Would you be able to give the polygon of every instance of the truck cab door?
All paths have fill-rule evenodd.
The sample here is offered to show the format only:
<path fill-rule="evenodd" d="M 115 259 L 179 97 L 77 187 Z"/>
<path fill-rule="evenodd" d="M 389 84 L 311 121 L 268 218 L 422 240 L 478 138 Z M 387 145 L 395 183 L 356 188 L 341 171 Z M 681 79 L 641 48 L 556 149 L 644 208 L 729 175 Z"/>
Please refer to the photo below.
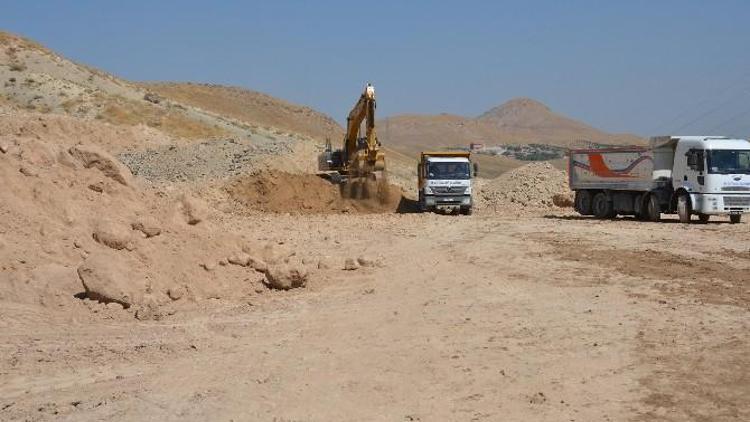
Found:
<path fill-rule="evenodd" d="M 703 192 L 705 183 L 705 150 L 692 148 L 681 154 L 675 154 L 675 163 L 673 179 L 675 189 L 682 187 L 689 192 L 694 193 L 698 193 Z M 678 159 L 683 162 L 677 163 Z"/>

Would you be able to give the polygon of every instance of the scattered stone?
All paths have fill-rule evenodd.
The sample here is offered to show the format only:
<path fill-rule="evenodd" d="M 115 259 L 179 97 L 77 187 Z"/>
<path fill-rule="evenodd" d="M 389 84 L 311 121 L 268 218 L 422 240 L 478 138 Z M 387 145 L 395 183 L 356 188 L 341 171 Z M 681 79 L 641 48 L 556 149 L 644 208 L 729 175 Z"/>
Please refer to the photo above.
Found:
<path fill-rule="evenodd" d="M 282 264 L 283 265 L 271 266 L 265 274 L 264 284 L 271 288 L 282 290 L 288 290 L 305 286 L 308 280 L 308 274 L 304 267 L 294 265 Z"/>
<path fill-rule="evenodd" d="M 218 262 L 219 265 L 224 266 L 228 265 L 228 260 L 224 258 L 221 258 Z"/>
<path fill-rule="evenodd" d="M 268 269 L 268 264 L 264 261 L 263 260 L 256 257 L 251 256 L 248 263 L 252 268 L 259 272 L 261 272 L 265 273 Z"/>
<path fill-rule="evenodd" d="M 106 176 L 125 186 L 132 186 L 134 181 L 133 176 L 128 168 L 112 156 L 97 146 L 85 145 L 78 145 L 69 149 L 69 154 L 82 163 L 85 168 L 97 168 Z"/>
<path fill-rule="evenodd" d="M 344 263 L 344 265 L 343 269 L 349 271 L 351 271 L 359 269 L 360 265 L 359 264 L 355 259 L 351 258 L 347 258 Z"/>
<path fill-rule="evenodd" d="M 124 308 L 124 306 L 120 303 L 115 302 L 111 302 L 106 304 L 106 308 L 110 310 L 116 311 L 123 310 Z"/>
<path fill-rule="evenodd" d="M 251 257 L 249 254 L 242 252 L 230 256 L 228 259 L 228 262 L 234 265 L 237 265 L 245 267 L 249 265 L 250 263 Z"/>
<path fill-rule="evenodd" d="M 357 258 L 357 263 L 362 267 L 372 267 L 376 266 L 376 261 L 372 260 L 363 256 L 361 256 Z"/>
<path fill-rule="evenodd" d="M 155 237 L 161 234 L 161 229 L 159 223 L 155 219 L 147 217 L 142 217 L 138 219 L 138 220 L 131 224 L 132 229 L 139 231 L 147 238 Z"/>
<path fill-rule="evenodd" d="M 320 259 L 317 264 L 317 268 L 321 270 L 323 270 L 330 269 L 331 267 L 330 263 L 325 259 Z"/>
<path fill-rule="evenodd" d="M 191 225 L 195 225 L 205 220 L 208 214 L 207 205 L 200 200 L 185 194 L 180 197 L 179 204 L 182 213 L 187 223 Z"/>
<path fill-rule="evenodd" d="M 89 184 L 88 187 L 91 190 L 95 192 L 101 193 L 104 191 L 104 187 L 102 182 L 96 182 L 98 183 Z"/>
<path fill-rule="evenodd" d="M 103 254 L 93 254 L 86 259 L 84 263 L 78 267 L 77 272 L 85 291 L 85 296 L 90 299 L 105 303 L 116 302 L 127 308 L 142 301 L 146 287 L 142 279 L 133 272 L 132 268 L 120 261 L 114 260 L 111 256 Z"/>
<path fill-rule="evenodd" d="M 125 249 L 131 251 L 135 249 L 135 246 L 130 231 L 119 225 L 111 222 L 101 222 L 92 235 L 93 239 L 102 244 L 116 250 L 120 250 Z"/>
<path fill-rule="evenodd" d="M 39 176 L 39 172 L 35 169 L 27 166 L 22 166 L 19 170 L 20 172 L 26 176 L 31 177 L 37 177 Z"/>
<path fill-rule="evenodd" d="M 144 95 L 143 99 L 147 101 L 155 104 L 159 104 L 161 102 L 162 98 L 157 94 L 150 92 L 148 92 Z"/>
<path fill-rule="evenodd" d="M 175 286 L 177 287 L 172 287 L 167 290 L 167 294 L 170 299 L 174 301 L 178 300 L 182 298 L 186 295 L 187 292 L 185 287 L 183 286 Z"/>
<path fill-rule="evenodd" d="M 0 140 L 0 152 L 4 154 L 8 153 L 11 147 L 9 142 L 5 140 Z"/>
<path fill-rule="evenodd" d="M 542 392 L 537 392 L 539 393 L 534 394 L 529 398 L 529 402 L 530 404 L 539 405 L 544 403 L 548 400 Z"/>
<path fill-rule="evenodd" d="M 213 262 L 205 262 L 201 264 L 201 267 L 205 270 L 210 272 L 215 270 L 217 266 L 217 264 Z"/>

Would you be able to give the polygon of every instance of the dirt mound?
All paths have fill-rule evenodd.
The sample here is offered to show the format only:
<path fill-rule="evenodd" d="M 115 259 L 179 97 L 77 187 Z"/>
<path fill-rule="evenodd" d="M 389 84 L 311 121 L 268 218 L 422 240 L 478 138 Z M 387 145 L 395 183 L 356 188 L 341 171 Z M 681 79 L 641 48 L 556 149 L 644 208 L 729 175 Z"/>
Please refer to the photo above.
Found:
<path fill-rule="evenodd" d="M 239 299 L 264 291 L 263 276 L 248 268 L 219 264 L 250 243 L 260 250 L 269 242 L 224 226 L 220 214 L 197 193 L 184 192 L 172 186 L 155 187 L 132 175 L 110 151 L 123 148 L 121 134 L 134 145 L 147 145 L 151 142 L 150 133 L 131 130 L 96 121 L 85 121 L 66 116 L 54 116 L 10 110 L 0 115 L 0 178 L 4 183 L 0 198 L 0 310 L 10 304 L 70 315 L 83 307 L 81 299 L 123 305 L 131 314 L 148 305 L 149 309 L 172 306 L 173 301 L 192 302 L 210 298 Z M 307 251 L 299 251 L 298 255 L 305 257 Z"/>
<path fill-rule="evenodd" d="M 319 176 L 307 174 L 295 174 L 278 171 L 271 171 L 239 178 L 230 183 L 226 188 L 231 197 L 242 206 L 250 210 L 280 213 L 320 214 L 333 213 L 384 213 L 397 211 L 402 200 L 402 189 L 385 181 L 379 182 L 367 182 L 355 181 L 344 185 L 338 186 Z"/>
<path fill-rule="evenodd" d="M 565 172 L 557 169 L 547 162 L 529 164 L 506 173 L 497 178 L 478 182 L 477 210 L 488 212 L 541 213 L 571 202 L 560 199 L 570 197 L 570 193 Z"/>

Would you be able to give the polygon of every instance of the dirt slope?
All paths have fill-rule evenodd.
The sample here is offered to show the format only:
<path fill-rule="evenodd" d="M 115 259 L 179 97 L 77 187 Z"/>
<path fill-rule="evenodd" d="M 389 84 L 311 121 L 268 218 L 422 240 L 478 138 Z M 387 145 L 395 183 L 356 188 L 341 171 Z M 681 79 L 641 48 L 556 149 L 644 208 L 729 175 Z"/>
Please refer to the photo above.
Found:
<path fill-rule="evenodd" d="M 526 98 L 516 98 L 490 110 L 476 118 L 445 114 L 437 115 L 399 115 L 379 121 L 380 129 L 379 136 L 390 146 L 408 153 L 414 153 L 424 149 L 457 146 L 467 147 L 469 143 L 476 142 L 493 145 L 535 143 L 568 147 L 587 142 L 610 144 L 627 144 L 643 142 L 640 138 L 632 135 L 609 134 L 580 122 L 555 113 L 546 106 L 534 100 Z"/>
<path fill-rule="evenodd" d="M 328 138 L 337 143 L 343 135 L 343 128 L 331 117 L 307 107 L 301 106 L 284 101 L 262 93 L 241 88 L 207 84 L 181 83 L 141 83 L 142 87 L 159 95 L 181 103 L 191 105 L 218 114 L 230 117 L 249 124 L 269 128 L 276 128 L 287 132 L 291 132 L 321 140 Z"/>

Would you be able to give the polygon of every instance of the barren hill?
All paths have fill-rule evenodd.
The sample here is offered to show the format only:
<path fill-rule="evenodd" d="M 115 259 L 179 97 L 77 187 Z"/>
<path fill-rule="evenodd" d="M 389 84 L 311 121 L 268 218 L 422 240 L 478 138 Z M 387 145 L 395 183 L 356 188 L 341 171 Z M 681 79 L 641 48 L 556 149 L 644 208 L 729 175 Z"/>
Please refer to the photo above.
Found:
<path fill-rule="evenodd" d="M 140 86 L 159 95 L 181 103 L 191 105 L 245 122 L 267 127 L 273 127 L 319 139 L 331 138 L 336 140 L 343 135 L 343 128 L 332 118 L 311 108 L 290 103 L 263 93 L 242 88 L 209 84 L 183 83 L 144 83 Z"/>
<path fill-rule="evenodd" d="M 157 129 L 173 137 L 188 140 L 228 137 L 296 135 L 300 138 L 314 138 L 323 139 L 341 130 L 334 120 L 307 107 L 299 106 L 259 93 L 236 88 L 190 84 L 141 84 L 130 82 L 107 73 L 69 60 L 31 40 L 5 32 L 0 32 L 0 98 L 23 109 L 48 113 L 66 114 L 87 119 L 94 119 L 118 125 L 135 126 L 142 125 Z"/>
<path fill-rule="evenodd" d="M 626 144 L 643 142 L 638 136 L 627 134 L 609 134 L 578 121 L 556 113 L 540 102 L 526 98 L 516 98 L 490 110 L 475 118 L 469 118 L 452 114 L 429 115 L 401 115 L 385 119 L 380 124 L 381 129 L 380 136 L 389 146 L 411 153 L 423 149 L 438 147 L 465 146 L 474 141 L 488 145 L 521 144 L 535 143 L 567 147 L 590 142 L 605 144 Z"/>

